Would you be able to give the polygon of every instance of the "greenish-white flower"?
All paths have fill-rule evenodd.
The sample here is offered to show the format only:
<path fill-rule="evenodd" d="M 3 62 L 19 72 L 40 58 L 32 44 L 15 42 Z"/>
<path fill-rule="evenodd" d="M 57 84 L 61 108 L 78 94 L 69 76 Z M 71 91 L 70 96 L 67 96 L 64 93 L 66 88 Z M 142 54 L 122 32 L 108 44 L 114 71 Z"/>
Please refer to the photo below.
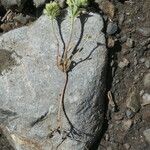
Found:
<path fill-rule="evenodd" d="M 89 2 L 89 0 L 67 0 L 67 3 L 69 7 L 70 7 L 77 5 L 75 6 L 80 7 L 87 6 Z"/>
<path fill-rule="evenodd" d="M 77 16 L 78 16 L 79 12 L 79 9 L 82 7 L 84 7 L 88 5 L 89 1 L 90 0 L 68 0 L 66 1 L 69 7 L 69 9 L 70 13 L 73 18 Z"/>
<path fill-rule="evenodd" d="M 60 8 L 58 3 L 54 2 L 49 2 L 51 3 L 46 4 L 44 11 L 44 14 L 48 16 L 52 19 L 55 19 L 60 13 Z"/>

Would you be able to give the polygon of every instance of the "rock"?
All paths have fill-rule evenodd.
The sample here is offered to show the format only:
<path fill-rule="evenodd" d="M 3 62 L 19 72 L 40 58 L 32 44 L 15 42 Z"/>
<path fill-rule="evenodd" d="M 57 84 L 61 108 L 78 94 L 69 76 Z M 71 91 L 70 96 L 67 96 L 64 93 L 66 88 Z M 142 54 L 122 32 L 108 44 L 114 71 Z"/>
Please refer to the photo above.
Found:
<path fill-rule="evenodd" d="M 135 57 L 134 59 L 134 65 L 135 67 L 138 63 L 137 59 Z"/>
<path fill-rule="evenodd" d="M 142 118 L 144 122 L 149 122 L 150 118 L 150 109 L 148 109 L 144 108 L 142 112 Z"/>
<path fill-rule="evenodd" d="M 150 67 L 150 60 L 146 60 L 145 63 L 146 68 L 149 69 Z"/>
<path fill-rule="evenodd" d="M 20 13 L 20 14 L 15 16 L 14 19 L 15 21 L 22 24 L 26 24 L 28 22 L 29 18 L 29 16 L 22 16 L 24 15 Z"/>
<path fill-rule="evenodd" d="M 112 35 L 116 33 L 118 29 L 118 26 L 116 22 L 109 22 L 107 26 L 107 30 L 106 31 L 108 35 Z"/>
<path fill-rule="evenodd" d="M 7 9 L 12 7 L 13 6 L 17 5 L 18 7 L 18 8 L 22 9 L 23 7 L 23 6 L 27 0 L 1 0 L 1 4 L 6 8 L 7 8 Z"/>
<path fill-rule="evenodd" d="M 133 48 L 134 47 L 134 43 L 133 39 L 129 38 L 127 38 L 126 44 L 129 48 Z"/>
<path fill-rule="evenodd" d="M 132 110 L 128 109 L 127 108 L 126 112 L 125 112 L 128 119 L 131 119 L 135 114 Z"/>
<path fill-rule="evenodd" d="M 108 16 L 110 20 L 114 20 L 112 19 L 114 18 L 116 9 L 113 3 L 105 0 L 96 0 L 94 1 L 98 3 L 101 10 Z"/>
<path fill-rule="evenodd" d="M 150 143 L 150 129 L 145 130 L 143 132 L 144 137 L 145 135 L 145 139 L 148 140 L 146 141 Z"/>
<path fill-rule="evenodd" d="M 120 26 L 122 26 L 123 23 L 125 19 L 125 12 L 121 12 L 121 14 L 119 14 L 119 16 L 118 21 Z"/>
<path fill-rule="evenodd" d="M 147 73 L 144 77 L 144 87 L 149 88 L 150 88 L 150 73 Z"/>
<path fill-rule="evenodd" d="M 146 62 L 145 61 L 145 58 L 141 58 L 139 61 L 142 63 Z"/>
<path fill-rule="evenodd" d="M 126 150 L 129 150 L 131 146 L 130 145 L 129 143 L 126 143 L 123 145 Z"/>
<path fill-rule="evenodd" d="M 141 45 L 142 46 L 148 46 L 150 43 L 150 38 L 148 38 L 142 42 Z"/>
<path fill-rule="evenodd" d="M 129 66 L 130 62 L 125 58 L 123 58 L 123 61 L 119 62 L 118 66 L 122 69 L 128 66 Z"/>
<path fill-rule="evenodd" d="M 43 4 L 47 1 L 45 0 L 33 0 L 34 4 L 36 7 L 41 7 L 39 6 L 45 5 Z"/>
<path fill-rule="evenodd" d="M 118 113 L 119 114 L 116 113 L 114 117 L 115 122 L 116 121 L 119 121 L 123 119 L 123 115 Z"/>
<path fill-rule="evenodd" d="M 141 106 L 140 104 L 140 100 L 138 95 L 136 91 L 135 92 L 135 88 L 130 94 L 126 102 L 127 108 L 131 109 L 134 113 L 138 112 Z"/>
<path fill-rule="evenodd" d="M 127 41 L 127 37 L 128 36 L 125 35 L 121 36 L 120 41 L 122 43 L 126 42 Z"/>
<path fill-rule="evenodd" d="M 112 37 L 108 37 L 107 41 L 107 45 L 109 49 L 110 48 L 114 47 L 115 43 L 115 41 Z"/>
<path fill-rule="evenodd" d="M 116 33 L 118 29 L 118 27 L 117 23 L 113 22 L 109 22 L 107 26 L 107 30 L 106 31 L 108 35 L 112 35 Z"/>
<path fill-rule="evenodd" d="M 129 130 L 133 123 L 131 119 L 129 120 L 123 120 L 122 124 L 123 122 L 123 128 L 124 126 L 125 131 Z"/>
<path fill-rule="evenodd" d="M 12 29 L 14 25 L 14 24 L 10 22 L 11 23 L 5 23 L 1 25 L 0 24 L 0 29 L 4 32 L 6 32 Z"/>
<path fill-rule="evenodd" d="M 141 28 L 137 28 L 137 32 L 141 34 L 141 35 L 146 37 L 150 37 L 150 27 L 139 27 Z"/>
<path fill-rule="evenodd" d="M 72 43 L 72 45 L 77 45 L 77 49 L 83 48 L 73 59 L 76 63 L 69 75 L 67 87 L 65 95 L 64 106 L 65 112 L 73 126 L 71 128 L 62 110 L 62 129 L 64 132 L 50 134 L 52 130 L 56 128 L 57 124 L 56 120 L 57 118 L 58 107 L 60 99 L 60 95 L 65 82 L 65 75 L 58 68 L 56 64 L 56 56 L 57 50 L 56 41 L 52 33 L 51 23 L 48 17 L 42 16 L 34 23 L 32 25 L 19 28 L 2 35 L 0 38 L 0 56 L 4 53 L 8 54 L 7 59 L 3 59 L 4 62 L 0 64 L 1 71 L 0 80 L 0 110 L 1 108 L 0 121 L 1 125 L 5 134 L 16 150 L 33 149 L 41 149 L 45 150 L 54 149 L 62 142 L 63 143 L 58 148 L 68 150 L 72 149 L 79 150 L 84 149 L 85 145 L 90 149 L 93 144 L 101 132 L 104 116 L 105 79 L 107 54 L 106 47 L 105 36 L 101 31 L 103 27 L 103 18 L 98 14 L 90 13 L 89 16 L 87 14 L 76 19 Z M 70 18 L 66 16 L 66 19 L 61 22 L 61 32 L 66 43 L 68 39 L 70 28 Z M 48 113 L 45 118 L 34 125 L 35 121 L 41 117 Z M 57 31 L 57 35 L 61 44 L 60 50 L 62 51 L 63 47 L 62 41 Z M 87 36 L 91 37 L 86 40 L 86 45 L 84 40 Z M 9 57 L 13 61 L 8 64 Z M 55 27 L 58 29 L 57 23 L 55 21 Z M 61 141 L 66 138 L 64 142 Z"/>
<path fill-rule="evenodd" d="M 142 104 L 142 106 L 149 105 L 150 103 L 150 94 L 146 93 L 142 96 L 142 101 L 143 99 Z"/>

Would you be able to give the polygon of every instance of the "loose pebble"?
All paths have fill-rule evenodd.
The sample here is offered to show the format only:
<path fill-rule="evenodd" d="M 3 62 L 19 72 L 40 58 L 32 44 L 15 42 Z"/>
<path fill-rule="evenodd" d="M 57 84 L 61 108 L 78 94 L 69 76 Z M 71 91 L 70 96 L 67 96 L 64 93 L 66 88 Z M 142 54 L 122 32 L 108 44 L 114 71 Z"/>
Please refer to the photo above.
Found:
<path fill-rule="evenodd" d="M 124 146 L 126 150 L 129 150 L 131 146 L 129 145 L 131 144 L 126 143 L 122 146 Z"/>
<path fill-rule="evenodd" d="M 134 40 L 130 38 L 127 38 L 126 45 L 127 46 L 130 48 L 133 48 L 134 46 Z"/>
<path fill-rule="evenodd" d="M 137 28 L 137 32 L 143 36 L 148 37 L 150 36 L 150 27 L 140 27 L 142 28 Z"/>
<path fill-rule="evenodd" d="M 116 33 L 118 29 L 118 27 L 117 23 L 113 22 L 109 22 L 107 28 L 106 32 L 107 32 L 108 35 L 112 35 Z"/>
<path fill-rule="evenodd" d="M 142 63 L 146 62 L 145 61 L 145 58 L 141 58 L 139 61 Z"/>
<path fill-rule="evenodd" d="M 127 41 L 127 37 L 128 36 L 124 35 L 120 38 L 120 42 L 123 43 Z"/>
<path fill-rule="evenodd" d="M 126 58 L 123 58 L 123 61 L 119 62 L 118 66 L 120 66 L 118 67 L 122 69 L 126 67 L 131 63 L 126 59 Z"/>
<path fill-rule="evenodd" d="M 125 19 L 125 13 L 123 11 L 119 16 L 119 21 L 118 21 L 120 26 L 122 26 L 123 23 Z"/>
<path fill-rule="evenodd" d="M 115 43 L 115 40 L 111 37 L 109 37 L 107 41 L 107 45 L 109 49 L 110 48 L 114 47 Z"/>
<path fill-rule="evenodd" d="M 146 141 L 150 143 L 150 129 L 145 130 L 143 132 L 144 137 L 145 135 L 145 139 L 148 140 Z"/>
<path fill-rule="evenodd" d="M 142 104 L 142 106 L 149 105 L 150 103 L 150 94 L 146 93 L 142 96 L 142 101 L 143 99 Z"/>
<path fill-rule="evenodd" d="M 150 60 L 146 60 L 145 63 L 146 68 L 149 69 L 150 67 Z"/>
<path fill-rule="evenodd" d="M 130 119 L 136 114 L 132 111 L 133 110 L 127 109 L 125 113 L 127 118 Z"/>
<path fill-rule="evenodd" d="M 16 16 L 15 15 L 14 20 L 22 24 L 26 24 L 29 18 L 29 16 L 23 16 L 23 14 L 20 14 Z"/>
<path fill-rule="evenodd" d="M 140 103 L 140 99 L 139 96 L 135 90 L 133 90 L 132 94 L 131 92 L 126 102 L 127 108 L 131 109 L 132 111 L 136 113 L 138 110 L 139 112 L 140 107 L 141 107 Z"/>
<path fill-rule="evenodd" d="M 123 119 L 123 115 L 121 114 L 115 114 L 114 119 L 117 121 L 119 121 Z"/>
<path fill-rule="evenodd" d="M 129 120 L 123 120 L 123 121 L 122 124 L 123 122 L 123 127 L 126 131 L 129 130 L 133 123 L 131 119 Z"/>
<path fill-rule="evenodd" d="M 150 73 L 146 74 L 144 77 L 144 81 L 143 79 L 144 83 L 144 87 L 149 88 L 150 88 Z"/>

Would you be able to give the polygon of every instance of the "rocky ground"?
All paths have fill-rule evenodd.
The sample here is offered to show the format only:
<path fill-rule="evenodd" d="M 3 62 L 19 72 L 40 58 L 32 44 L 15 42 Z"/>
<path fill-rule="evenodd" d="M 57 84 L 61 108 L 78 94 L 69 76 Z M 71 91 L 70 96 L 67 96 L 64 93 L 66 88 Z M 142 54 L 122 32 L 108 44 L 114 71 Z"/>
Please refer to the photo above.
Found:
<path fill-rule="evenodd" d="M 97 11 L 103 14 L 105 23 L 104 31 L 106 34 L 108 50 L 108 61 L 107 86 L 108 93 L 107 96 L 108 104 L 106 114 L 106 119 L 104 127 L 104 134 L 99 145 L 99 150 L 146 150 L 150 149 L 150 6 L 150 0 L 140 0 L 142 1 L 134 0 L 109 0 L 111 1 L 103 0 L 96 0 L 97 3 L 91 5 Z M 0 25 L 0 35 L 11 30 L 22 26 L 31 24 L 41 14 L 42 6 L 37 8 L 32 3 L 27 1 L 23 6 L 21 10 L 13 6 L 10 10 L 0 5 L 0 16 L 1 20 Z M 0 149 L 5 150 L 9 150 L 13 149 L 9 145 L 4 135 L 0 131 Z"/>

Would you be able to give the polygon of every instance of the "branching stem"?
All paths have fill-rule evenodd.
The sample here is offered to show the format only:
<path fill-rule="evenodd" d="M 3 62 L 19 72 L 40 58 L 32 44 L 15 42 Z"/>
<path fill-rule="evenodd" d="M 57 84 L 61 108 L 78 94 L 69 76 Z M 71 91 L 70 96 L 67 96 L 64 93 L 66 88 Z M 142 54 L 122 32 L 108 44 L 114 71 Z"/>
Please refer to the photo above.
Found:
<path fill-rule="evenodd" d="M 51 23 L 52 21 L 52 27 L 53 33 L 57 43 L 56 42 L 57 48 L 57 60 L 59 56 L 60 56 L 59 47 L 59 41 L 57 37 L 54 25 L 54 19 L 52 19 Z"/>
<path fill-rule="evenodd" d="M 67 54 L 70 48 L 70 46 L 72 39 L 74 28 L 74 17 L 72 17 L 71 20 L 71 24 L 70 35 L 68 43 L 66 49 L 64 51 L 64 59 L 67 59 Z"/>

